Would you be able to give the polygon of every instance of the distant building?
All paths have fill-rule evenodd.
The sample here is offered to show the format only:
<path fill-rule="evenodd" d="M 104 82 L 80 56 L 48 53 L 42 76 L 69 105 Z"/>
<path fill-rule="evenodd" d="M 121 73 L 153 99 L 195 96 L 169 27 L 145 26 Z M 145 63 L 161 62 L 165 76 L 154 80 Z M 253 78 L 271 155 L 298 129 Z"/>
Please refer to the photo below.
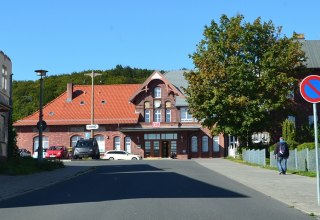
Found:
<path fill-rule="evenodd" d="M 0 52 L 0 66 L 1 70 L 0 83 L 0 160 L 7 158 L 8 154 L 8 128 L 10 120 L 12 107 L 11 97 L 12 95 L 12 64 L 10 58 L 5 54 L 1 51 Z"/>
<path fill-rule="evenodd" d="M 133 153 L 139 154 L 144 157 L 167 158 L 174 154 L 179 158 L 199 158 L 220 157 L 224 156 L 225 139 L 223 135 L 212 136 L 208 129 L 202 127 L 188 112 L 188 105 L 181 87 L 186 87 L 187 83 L 183 76 L 183 71 L 174 71 L 163 74 L 156 71 L 142 84 L 99 85 L 95 86 L 94 121 L 100 127 L 93 133 L 98 142 L 101 153 L 110 150 L 117 149 L 126 150 Z M 62 94 L 43 108 L 43 117 L 47 124 L 47 127 L 43 134 L 43 144 L 44 148 L 54 145 L 74 146 L 79 138 L 90 138 L 90 132 L 85 126 L 90 124 L 91 114 L 91 85 L 75 85 L 68 83 L 66 92 Z M 26 148 L 33 152 L 38 148 L 38 131 L 36 127 L 40 112 L 36 112 L 14 123 L 18 135 L 17 143 L 20 148 Z"/>

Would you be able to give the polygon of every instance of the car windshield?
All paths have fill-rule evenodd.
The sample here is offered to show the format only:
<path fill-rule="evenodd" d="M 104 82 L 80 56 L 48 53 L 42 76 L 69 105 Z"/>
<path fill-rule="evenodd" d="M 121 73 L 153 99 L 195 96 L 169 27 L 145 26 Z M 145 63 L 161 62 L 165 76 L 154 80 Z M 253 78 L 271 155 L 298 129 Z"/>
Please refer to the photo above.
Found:
<path fill-rule="evenodd" d="M 48 149 L 51 150 L 62 150 L 63 147 L 61 146 L 52 146 Z"/>
<path fill-rule="evenodd" d="M 89 142 L 77 142 L 79 143 L 75 146 L 79 148 L 84 148 L 92 146 L 93 145 Z"/>

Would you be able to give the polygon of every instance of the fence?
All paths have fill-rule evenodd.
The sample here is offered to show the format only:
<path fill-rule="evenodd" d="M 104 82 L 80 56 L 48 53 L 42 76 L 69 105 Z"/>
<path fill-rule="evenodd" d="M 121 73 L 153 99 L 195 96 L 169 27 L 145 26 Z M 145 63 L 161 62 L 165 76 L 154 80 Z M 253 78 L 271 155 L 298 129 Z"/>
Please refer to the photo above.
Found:
<path fill-rule="evenodd" d="M 292 170 L 307 171 L 312 171 L 316 172 L 316 151 L 314 150 L 304 149 L 298 152 L 296 148 L 295 150 L 290 150 L 290 155 L 287 162 L 287 168 Z M 274 157 L 273 152 L 270 152 L 270 166 L 273 167 L 277 167 L 277 162 L 275 158 Z M 319 149 L 318 152 L 320 152 Z"/>
<path fill-rule="evenodd" d="M 265 149 L 259 150 L 253 150 L 255 149 L 249 150 L 243 149 L 242 152 L 242 160 L 246 161 L 247 162 L 264 166 L 266 166 L 266 151 Z"/>

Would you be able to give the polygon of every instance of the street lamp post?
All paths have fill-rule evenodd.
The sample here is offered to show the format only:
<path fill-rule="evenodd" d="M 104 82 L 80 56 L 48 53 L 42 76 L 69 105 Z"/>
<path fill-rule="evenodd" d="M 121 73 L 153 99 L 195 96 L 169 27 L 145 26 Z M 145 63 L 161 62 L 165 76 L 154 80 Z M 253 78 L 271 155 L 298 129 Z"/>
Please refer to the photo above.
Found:
<path fill-rule="evenodd" d="M 45 131 L 46 124 L 44 120 L 43 122 L 43 115 L 42 111 L 43 105 L 43 77 L 45 77 L 48 71 L 44 70 L 35 70 L 35 71 L 40 78 L 40 89 L 39 114 L 39 120 L 37 124 L 37 127 L 39 131 L 38 144 L 38 161 L 42 161 L 43 159 L 43 141 L 42 134 L 44 129 Z"/>
<path fill-rule="evenodd" d="M 92 72 L 88 74 L 84 74 L 90 76 L 91 76 L 92 80 L 92 84 L 90 85 L 92 85 L 91 98 L 91 125 L 94 125 L 94 77 L 97 76 L 101 75 L 103 74 L 95 73 L 92 71 Z M 91 132 L 90 137 L 93 138 L 94 136 L 94 129 L 91 129 Z"/>

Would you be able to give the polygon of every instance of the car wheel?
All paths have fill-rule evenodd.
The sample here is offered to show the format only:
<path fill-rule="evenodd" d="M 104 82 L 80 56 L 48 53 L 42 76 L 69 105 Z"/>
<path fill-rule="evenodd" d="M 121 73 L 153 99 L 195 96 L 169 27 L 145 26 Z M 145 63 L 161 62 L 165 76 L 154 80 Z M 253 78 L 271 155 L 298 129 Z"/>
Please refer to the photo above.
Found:
<path fill-rule="evenodd" d="M 137 158 L 135 157 L 133 157 L 132 160 L 137 160 Z"/>
<path fill-rule="evenodd" d="M 114 160 L 114 158 L 112 157 L 110 157 L 109 160 Z"/>

